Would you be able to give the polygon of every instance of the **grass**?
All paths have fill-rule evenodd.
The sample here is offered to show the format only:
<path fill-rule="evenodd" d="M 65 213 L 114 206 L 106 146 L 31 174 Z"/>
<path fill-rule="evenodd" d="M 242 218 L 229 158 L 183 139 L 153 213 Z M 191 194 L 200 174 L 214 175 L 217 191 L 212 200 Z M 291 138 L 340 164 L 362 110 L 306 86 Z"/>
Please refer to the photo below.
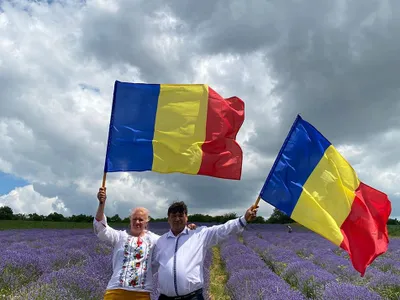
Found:
<path fill-rule="evenodd" d="M 42 229 L 80 229 L 93 228 L 92 222 L 64 222 L 42 221 L 14 220 L 0 220 L 0 230 L 15 229 L 35 229 L 33 228 Z M 388 232 L 391 237 L 400 237 L 400 225 L 388 225 Z M 125 228 L 130 225 L 127 223 L 112 223 L 113 227 L 120 228 Z M 290 224 L 293 228 L 309 230 L 298 224 L 294 223 Z"/>
<path fill-rule="evenodd" d="M 388 225 L 388 227 L 389 235 L 393 237 L 400 237 L 400 225 Z"/>
<path fill-rule="evenodd" d="M 400 225 L 387 225 L 388 231 L 390 237 L 400 237 Z M 300 224 L 296 223 L 292 223 L 290 224 L 286 224 L 284 225 L 289 225 L 293 228 L 294 232 L 296 230 L 301 230 L 308 231 L 310 230 L 306 228 Z"/>
<path fill-rule="evenodd" d="M 212 252 L 213 250 L 213 260 L 212 265 L 210 271 L 210 296 L 211 300 L 230 300 L 230 296 L 226 295 L 225 287 L 227 280 L 227 275 L 220 255 L 220 251 L 219 247 L 213 247 Z"/>
<path fill-rule="evenodd" d="M 84 229 L 89 228 L 87 229 L 93 228 L 93 222 L 64 222 L 42 221 L 32 221 L 10 220 L 0 220 L 0 230 L 17 229 Z M 126 223 L 111 223 L 115 227 L 119 227 L 123 228 L 129 225 Z"/>
<path fill-rule="evenodd" d="M 0 220 L 0 230 L 17 229 L 88 229 L 93 228 L 92 222 L 63 222 L 41 221 L 15 220 Z M 391 237 L 400 237 L 400 225 L 388 225 L 388 232 Z M 127 223 L 112 223 L 112 226 L 116 228 L 125 228 L 130 225 Z M 309 230 L 298 224 L 294 223 L 295 224 L 289 224 L 294 228 L 307 230 Z"/>

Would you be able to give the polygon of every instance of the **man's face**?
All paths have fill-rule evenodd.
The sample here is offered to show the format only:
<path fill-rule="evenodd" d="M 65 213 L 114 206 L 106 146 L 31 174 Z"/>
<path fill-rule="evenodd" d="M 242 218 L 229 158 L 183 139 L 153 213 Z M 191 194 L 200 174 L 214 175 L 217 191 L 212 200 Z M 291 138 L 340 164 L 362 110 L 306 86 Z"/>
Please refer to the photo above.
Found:
<path fill-rule="evenodd" d="M 187 214 L 178 212 L 174 213 L 170 213 L 168 217 L 168 222 L 173 232 L 182 232 L 185 227 L 187 223 L 188 219 Z"/>
<path fill-rule="evenodd" d="M 142 212 L 138 211 L 138 212 L 133 213 L 131 217 L 131 231 L 133 235 L 137 236 L 141 234 L 146 228 L 148 217 L 147 215 Z"/>

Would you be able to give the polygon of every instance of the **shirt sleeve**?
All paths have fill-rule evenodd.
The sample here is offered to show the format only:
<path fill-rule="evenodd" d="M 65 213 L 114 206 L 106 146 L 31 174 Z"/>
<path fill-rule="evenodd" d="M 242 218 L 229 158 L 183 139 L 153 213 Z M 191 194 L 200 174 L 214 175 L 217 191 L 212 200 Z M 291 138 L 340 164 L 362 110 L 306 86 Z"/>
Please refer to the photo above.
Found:
<path fill-rule="evenodd" d="M 159 247 L 160 243 L 159 243 L 162 237 L 152 232 L 154 243 L 155 244 L 153 249 L 151 262 L 153 274 L 157 273 L 158 272 L 159 264 L 158 257 L 160 248 L 159 250 Z"/>
<path fill-rule="evenodd" d="M 101 221 L 97 221 L 95 217 L 93 221 L 94 231 L 95 233 L 100 240 L 105 241 L 110 243 L 114 246 L 117 242 L 120 236 L 118 231 L 112 228 L 108 225 L 106 216 L 104 215 L 103 214 L 103 218 Z"/>
<path fill-rule="evenodd" d="M 236 219 L 230 220 L 225 223 L 221 225 L 216 225 L 209 227 L 207 227 L 201 231 L 204 239 L 204 245 L 207 247 L 211 247 L 218 244 L 224 240 L 232 234 L 236 234 L 242 232 L 247 224 L 244 216 Z"/>
<path fill-rule="evenodd" d="M 149 232 L 151 236 L 153 243 L 156 243 L 160 237 L 161 236 L 153 232 Z"/>
<path fill-rule="evenodd" d="M 157 273 L 159 268 L 158 255 L 157 241 L 152 252 L 152 257 L 151 261 L 152 269 L 153 274 Z"/>

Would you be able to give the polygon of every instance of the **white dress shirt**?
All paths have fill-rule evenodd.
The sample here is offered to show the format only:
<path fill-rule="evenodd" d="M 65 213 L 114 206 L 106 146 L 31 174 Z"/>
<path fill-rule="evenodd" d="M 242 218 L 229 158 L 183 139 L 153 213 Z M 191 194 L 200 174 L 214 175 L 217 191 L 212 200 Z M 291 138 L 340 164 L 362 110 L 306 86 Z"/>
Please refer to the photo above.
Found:
<path fill-rule="evenodd" d="M 130 235 L 125 231 L 112 229 L 107 223 L 105 214 L 102 221 L 98 221 L 94 219 L 93 224 L 95 233 L 100 240 L 108 242 L 113 246 L 112 262 L 113 272 L 111 278 L 108 283 L 107 289 L 122 289 L 140 292 L 152 292 L 153 288 L 153 284 L 152 279 L 153 275 L 151 262 L 152 254 L 156 242 L 160 236 L 148 230 L 145 235 L 140 238 Z"/>
<path fill-rule="evenodd" d="M 170 231 L 160 237 L 157 242 L 153 254 L 153 272 L 158 271 L 158 277 L 160 293 L 169 296 L 180 296 L 188 294 L 203 287 L 204 280 L 203 277 L 203 265 L 205 256 L 207 249 L 219 243 L 232 234 L 242 232 L 247 223 L 244 217 L 230 220 L 224 224 L 210 227 L 205 226 L 199 227 L 195 230 L 190 230 L 186 227 L 177 237 Z"/>

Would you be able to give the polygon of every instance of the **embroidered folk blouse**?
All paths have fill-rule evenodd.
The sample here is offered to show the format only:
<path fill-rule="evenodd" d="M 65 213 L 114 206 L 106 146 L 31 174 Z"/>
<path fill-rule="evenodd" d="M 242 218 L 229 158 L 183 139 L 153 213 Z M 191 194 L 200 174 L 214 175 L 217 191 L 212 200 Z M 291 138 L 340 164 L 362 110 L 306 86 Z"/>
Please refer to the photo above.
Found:
<path fill-rule="evenodd" d="M 160 236 L 148 230 L 143 237 L 135 237 L 122 230 L 116 230 L 110 227 L 107 223 L 105 214 L 102 221 L 98 221 L 94 218 L 93 224 L 95 233 L 100 240 L 108 242 L 113 246 L 112 260 L 113 272 L 112 276 L 107 285 L 107 289 L 122 289 L 136 291 L 152 292 L 153 286 L 152 278 L 153 276 L 151 261 L 152 253 L 156 242 Z"/>

